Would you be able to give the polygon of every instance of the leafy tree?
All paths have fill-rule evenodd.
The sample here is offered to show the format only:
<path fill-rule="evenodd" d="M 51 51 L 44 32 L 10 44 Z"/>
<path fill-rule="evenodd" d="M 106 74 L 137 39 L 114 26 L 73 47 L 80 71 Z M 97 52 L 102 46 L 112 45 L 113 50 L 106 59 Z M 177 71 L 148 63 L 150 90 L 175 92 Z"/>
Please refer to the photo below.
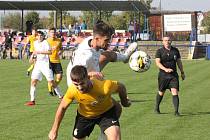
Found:
<path fill-rule="evenodd" d="M 46 29 L 47 29 L 49 24 L 49 18 L 47 17 L 44 17 L 40 18 L 40 23 L 41 27 L 39 28 Z"/>
<path fill-rule="evenodd" d="M 34 12 L 31 12 L 27 13 L 25 17 L 25 21 L 32 21 L 33 22 L 33 26 L 36 28 L 41 28 L 42 25 L 41 25 L 39 21 L 40 21 L 39 14 L 39 13 L 32 11 Z"/>
<path fill-rule="evenodd" d="M 97 13 L 94 11 L 82 11 L 82 16 L 80 16 L 80 22 L 82 20 L 83 21 L 84 20 L 86 22 L 87 26 L 88 29 L 92 29 L 95 21 L 97 18 Z"/>
<path fill-rule="evenodd" d="M 146 0 L 144 1 L 148 8 L 150 9 L 151 7 L 151 3 L 154 1 L 152 0 Z"/>
<path fill-rule="evenodd" d="M 111 20 L 112 15 L 112 11 L 100 11 L 102 12 L 96 11 L 83 11 L 82 14 L 82 16 L 80 16 L 80 21 L 81 23 L 84 19 L 85 20 L 88 28 L 91 29 L 92 29 L 95 22 L 99 19 L 100 19 L 100 15 L 101 17 L 101 19 L 105 21 L 109 22 L 110 18 Z"/>
<path fill-rule="evenodd" d="M 110 23 L 115 29 L 120 30 L 126 30 L 127 28 L 127 23 L 126 18 L 122 15 L 124 14 L 119 14 L 121 15 L 113 15 L 110 20 Z"/>
<path fill-rule="evenodd" d="M 144 29 L 144 20 L 145 20 L 144 16 L 141 12 L 139 13 L 136 11 L 132 11 L 120 12 L 119 14 L 115 15 L 113 15 L 113 11 L 103 11 L 102 10 L 101 15 L 102 20 L 106 21 L 112 25 L 116 29 L 127 30 L 128 24 L 130 21 L 134 21 L 135 20 L 139 21 L 139 19 L 138 15 L 140 14 L 140 28 L 141 30 Z M 81 17 L 84 21 L 85 19 L 88 26 L 90 30 L 91 29 L 92 29 L 93 24 L 96 19 L 99 19 L 100 14 L 98 13 L 100 12 L 90 11 L 82 11 L 83 15 Z M 145 0 L 141 0 L 147 7 L 149 9 L 151 8 L 151 4 L 153 0 L 149 0 L 143 1 Z"/>
<path fill-rule="evenodd" d="M 63 25 L 61 26 L 65 26 L 64 25 L 68 28 L 69 23 L 70 24 L 74 24 L 76 20 L 76 19 L 73 15 L 72 17 L 70 13 L 66 11 L 62 11 L 62 21 Z M 49 17 L 48 21 L 49 21 L 47 26 L 50 27 L 54 27 L 54 12 L 49 12 Z M 60 28 L 60 24 L 61 12 L 57 11 L 57 28 Z"/>
<path fill-rule="evenodd" d="M 19 30 L 20 32 L 21 28 L 21 14 L 19 13 L 10 13 L 4 17 L 3 18 L 3 27 L 7 28 L 11 28 L 17 30 Z"/>
<path fill-rule="evenodd" d="M 204 33 L 210 33 L 210 11 L 208 11 L 206 16 L 204 18 L 202 22 L 202 26 L 204 26 Z"/>

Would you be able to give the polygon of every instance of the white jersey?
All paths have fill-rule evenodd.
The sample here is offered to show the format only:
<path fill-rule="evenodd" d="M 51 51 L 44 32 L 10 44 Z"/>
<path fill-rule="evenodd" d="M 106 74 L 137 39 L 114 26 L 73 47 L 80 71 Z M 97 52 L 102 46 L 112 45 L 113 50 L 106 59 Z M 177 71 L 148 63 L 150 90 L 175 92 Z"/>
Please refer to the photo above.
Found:
<path fill-rule="evenodd" d="M 46 77 L 47 81 L 52 81 L 53 79 L 53 73 L 51 69 L 50 68 L 49 59 L 49 55 L 47 54 L 37 54 L 36 57 L 37 55 L 36 62 L 34 68 L 32 72 L 31 78 L 34 79 L 38 79 L 40 82 L 42 79 L 42 74 Z M 34 42 L 34 50 L 37 51 L 50 51 L 51 49 L 47 41 L 45 40 L 41 42 L 39 42 L 38 40 Z"/>
<path fill-rule="evenodd" d="M 93 38 L 91 37 L 89 37 L 85 39 L 84 40 L 80 45 L 79 43 L 78 49 L 74 51 L 73 62 L 73 66 L 78 65 L 82 65 L 86 67 L 88 72 L 93 71 L 98 71 L 98 72 L 100 71 L 99 62 L 99 58 L 101 53 L 100 51 L 96 51 L 96 50 L 90 47 L 88 42 Z"/>
<path fill-rule="evenodd" d="M 71 82 L 70 75 L 71 69 L 76 65 L 81 65 L 86 67 L 88 72 L 94 71 L 96 72 L 100 72 L 99 61 L 99 59 L 101 52 L 100 50 L 98 51 L 94 49 L 89 46 L 89 41 L 93 38 L 92 36 L 83 40 L 83 42 L 79 44 L 78 49 L 74 51 L 74 55 L 73 56 L 72 61 L 69 62 L 67 69 L 67 83 L 69 86 Z"/>
<path fill-rule="evenodd" d="M 50 51 L 51 49 L 47 41 L 45 40 L 44 40 L 41 42 L 40 43 L 37 39 L 34 43 L 34 50 L 37 51 Z M 40 62 L 46 61 L 44 62 L 49 61 L 49 55 L 47 54 L 37 54 L 36 62 L 37 61 L 42 61 Z"/>

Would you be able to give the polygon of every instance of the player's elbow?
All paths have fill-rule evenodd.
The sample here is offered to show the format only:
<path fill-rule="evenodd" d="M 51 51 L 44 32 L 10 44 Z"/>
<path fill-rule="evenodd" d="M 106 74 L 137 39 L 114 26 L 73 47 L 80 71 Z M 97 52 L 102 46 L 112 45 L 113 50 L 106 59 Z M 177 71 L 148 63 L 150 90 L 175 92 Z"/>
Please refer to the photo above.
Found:
<path fill-rule="evenodd" d="M 118 92 L 125 92 L 126 90 L 126 89 L 125 85 L 119 82 L 118 83 Z"/>

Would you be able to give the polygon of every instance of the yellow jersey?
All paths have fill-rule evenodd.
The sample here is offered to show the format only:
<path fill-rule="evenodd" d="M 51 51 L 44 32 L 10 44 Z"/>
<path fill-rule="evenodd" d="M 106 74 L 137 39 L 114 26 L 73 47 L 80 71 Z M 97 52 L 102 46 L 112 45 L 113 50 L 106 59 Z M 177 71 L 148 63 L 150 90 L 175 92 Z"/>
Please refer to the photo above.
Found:
<path fill-rule="evenodd" d="M 37 39 L 35 35 L 30 35 L 29 38 L 30 47 L 29 51 L 32 52 L 34 51 L 34 43 Z"/>
<path fill-rule="evenodd" d="M 79 103 L 78 108 L 78 112 L 82 115 L 86 117 L 97 117 L 97 116 L 102 114 L 107 111 L 114 106 L 112 101 L 111 94 L 116 92 L 118 88 L 118 84 L 117 81 L 105 80 L 101 81 L 94 78 L 90 80 L 93 84 L 93 88 L 87 93 L 81 93 L 72 83 L 69 87 L 64 97 L 64 100 L 69 104 L 74 100 L 75 100 Z"/>
<path fill-rule="evenodd" d="M 62 48 L 62 44 L 61 39 L 57 38 L 48 38 L 47 40 L 51 48 L 52 52 L 52 54 L 50 56 L 50 62 L 55 63 L 60 63 L 59 50 L 60 52 Z"/>

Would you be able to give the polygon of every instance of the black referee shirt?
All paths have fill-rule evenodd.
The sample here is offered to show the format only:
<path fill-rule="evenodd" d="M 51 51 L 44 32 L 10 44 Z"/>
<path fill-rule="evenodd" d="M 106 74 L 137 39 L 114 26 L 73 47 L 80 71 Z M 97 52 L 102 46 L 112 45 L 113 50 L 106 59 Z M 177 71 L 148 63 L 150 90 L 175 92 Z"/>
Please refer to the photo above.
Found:
<path fill-rule="evenodd" d="M 164 67 L 173 69 L 173 73 L 171 73 L 169 74 L 164 71 L 165 70 L 160 69 L 160 74 L 163 75 L 177 75 L 177 70 L 176 65 L 177 59 L 181 58 L 179 51 L 177 48 L 171 46 L 170 50 L 168 50 L 164 47 L 161 48 L 156 51 L 156 55 L 155 56 L 156 58 L 160 58 L 160 62 Z"/>

